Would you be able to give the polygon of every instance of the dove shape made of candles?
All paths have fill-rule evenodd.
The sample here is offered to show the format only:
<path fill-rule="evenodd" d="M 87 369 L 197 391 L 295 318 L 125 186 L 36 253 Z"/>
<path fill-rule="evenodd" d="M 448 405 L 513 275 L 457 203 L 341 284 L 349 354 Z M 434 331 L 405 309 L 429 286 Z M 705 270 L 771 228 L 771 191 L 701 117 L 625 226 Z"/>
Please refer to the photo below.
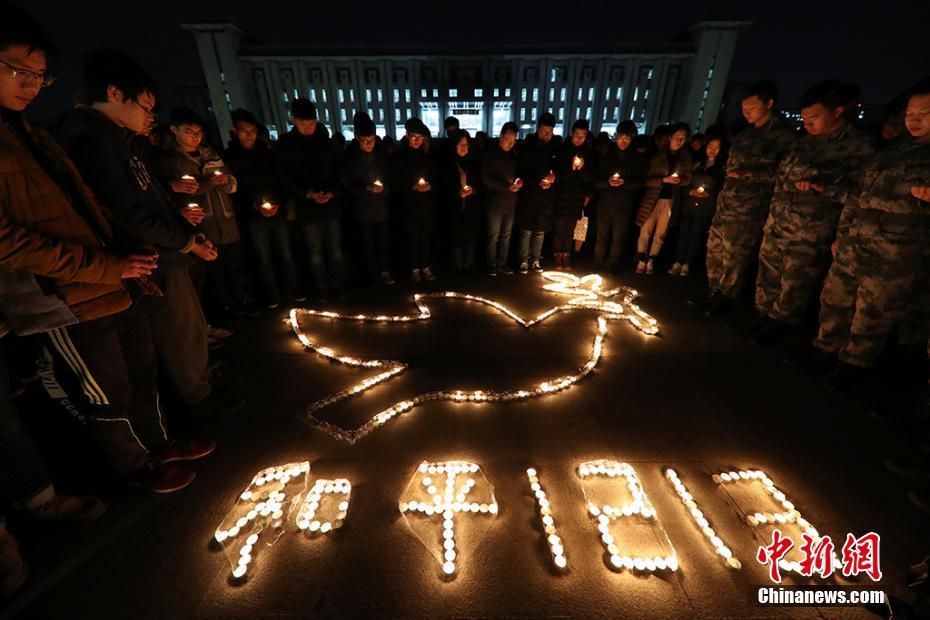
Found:
<path fill-rule="evenodd" d="M 625 320 L 646 335 L 656 335 L 659 331 L 656 320 L 639 308 L 635 302 L 638 292 L 626 286 L 605 290 L 603 278 L 595 273 L 583 276 L 549 270 L 540 275 L 547 282 L 542 287 L 545 291 L 569 297 L 565 302 L 549 309 L 530 319 L 523 318 L 499 302 L 470 294 L 452 291 L 415 294 L 413 300 L 417 308 L 415 313 L 396 315 L 343 314 L 325 310 L 294 308 L 289 312 L 289 321 L 299 341 L 308 349 L 336 363 L 352 367 L 378 369 L 378 373 L 349 388 L 328 396 L 309 405 L 303 415 L 312 425 L 339 439 L 353 443 L 389 421 L 425 402 L 440 400 L 456 402 L 502 402 L 519 401 L 551 394 L 565 389 L 587 376 L 599 363 L 609 320 Z M 590 354 L 585 364 L 574 373 L 553 378 L 525 388 L 500 391 L 470 390 L 442 390 L 423 393 L 400 401 L 377 413 L 363 425 L 355 429 L 345 429 L 315 416 L 320 410 L 357 395 L 404 372 L 409 365 L 397 360 L 368 360 L 341 354 L 313 338 L 300 324 L 299 317 L 304 316 L 363 322 L 407 322 L 428 320 L 433 316 L 425 301 L 431 298 L 459 299 L 484 304 L 506 315 L 525 328 L 530 328 L 561 312 L 588 309 L 597 311 L 597 327 Z"/>

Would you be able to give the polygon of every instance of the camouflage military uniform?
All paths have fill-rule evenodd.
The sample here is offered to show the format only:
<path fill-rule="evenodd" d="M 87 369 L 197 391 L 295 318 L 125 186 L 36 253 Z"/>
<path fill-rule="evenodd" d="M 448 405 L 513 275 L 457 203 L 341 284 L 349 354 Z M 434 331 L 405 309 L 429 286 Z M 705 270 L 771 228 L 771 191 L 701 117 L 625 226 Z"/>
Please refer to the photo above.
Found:
<path fill-rule="evenodd" d="M 855 179 L 861 172 L 864 163 L 873 153 L 870 137 L 856 127 L 845 125 L 827 137 L 803 136 L 780 165 L 759 256 L 759 271 L 756 284 L 755 305 L 759 314 L 790 324 L 799 324 L 802 320 L 810 297 L 826 265 L 842 208 L 848 194 L 857 186 Z M 813 191 L 801 192 L 794 187 L 797 181 L 809 181 L 824 184 L 824 192 Z"/>
<path fill-rule="evenodd" d="M 720 194 L 708 237 L 706 267 L 710 291 L 719 291 L 728 297 L 735 297 L 742 288 L 754 252 L 760 241 L 773 190 L 773 185 L 778 165 L 796 140 L 794 128 L 785 119 L 775 116 L 762 128 L 747 127 L 734 138 L 727 163 L 727 171 L 752 172 L 752 177 L 743 179 L 726 178 L 724 187 Z"/>
<path fill-rule="evenodd" d="M 861 181 L 861 194 L 843 210 L 843 228 L 848 222 L 848 233 L 842 235 L 837 255 L 828 275 L 821 298 L 820 328 L 814 345 L 823 350 L 837 353 L 840 360 L 861 367 L 870 367 L 874 364 L 895 324 L 904 318 L 914 303 L 917 281 L 930 239 L 930 205 L 911 196 L 910 187 L 930 185 L 930 144 L 915 145 L 911 143 L 891 148 L 876 155 L 865 169 Z"/>

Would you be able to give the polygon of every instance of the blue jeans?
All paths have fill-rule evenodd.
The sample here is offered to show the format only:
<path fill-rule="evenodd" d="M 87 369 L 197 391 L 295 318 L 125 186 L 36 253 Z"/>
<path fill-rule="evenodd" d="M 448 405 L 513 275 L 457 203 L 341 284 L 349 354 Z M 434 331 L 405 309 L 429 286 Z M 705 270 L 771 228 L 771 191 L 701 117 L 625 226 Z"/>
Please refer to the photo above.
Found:
<path fill-rule="evenodd" d="M 499 267 L 507 264 L 511 233 L 514 221 L 515 213 L 514 209 L 501 210 L 490 207 L 487 212 L 488 218 L 486 258 L 488 267 Z"/>
<path fill-rule="evenodd" d="M 545 235 L 545 231 L 541 231 L 521 230 L 519 240 L 519 259 L 521 263 L 541 260 L 541 253 Z"/>
<path fill-rule="evenodd" d="M 11 394 L 5 356 L 0 351 L 0 488 L 15 504 L 25 508 L 35 508 L 56 496 L 43 461 L 30 437 L 22 427 Z"/>
<path fill-rule="evenodd" d="M 314 221 L 304 222 L 303 228 L 309 254 L 310 267 L 318 292 L 325 296 L 332 290 L 339 292 L 343 291 L 343 256 L 341 244 L 341 235 L 340 222 L 338 218 L 327 218 Z M 328 266 L 324 262 L 324 252 Z"/>
<path fill-rule="evenodd" d="M 275 272 L 272 247 L 284 276 L 285 290 L 292 291 L 297 287 L 297 277 L 292 255 L 290 237 L 287 220 L 280 218 L 252 219 L 249 225 L 251 235 L 259 264 L 259 272 L 266 294 L 270 297 L 275 298 L 279 297 L 279 289 Z"/>

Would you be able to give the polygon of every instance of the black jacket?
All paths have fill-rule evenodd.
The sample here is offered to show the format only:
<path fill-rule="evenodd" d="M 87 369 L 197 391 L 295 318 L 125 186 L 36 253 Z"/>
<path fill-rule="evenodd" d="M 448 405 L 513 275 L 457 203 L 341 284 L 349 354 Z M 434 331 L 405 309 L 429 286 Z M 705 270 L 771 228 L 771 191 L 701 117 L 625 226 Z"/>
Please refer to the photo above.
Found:
<path fill-rule="evenodd" d="M 560 148 L 560 140 L 556 135 L 547 143 L 540 141 L 535 133 L 526 138 L 520 149 L 518 157 L 518 174 L 524 183 L 519 195 L 516 219 L 516 226 L 521 230 L 546 231 L 552 229 L 552 218 L 555 201 L 555 187 L 551 186 L 548 190 L 543 190 L 538 183 L 551 171 L 555 171 L 557 154 Z"/>
<path fill-rule="evenodd" d="M 509 188 L 517 177 L 517 154 L 515 148 L 505 152 L 496 143 L 483 153 L 481 161 L 481 171 L 482 181 L 485 188 L 485 197 L 484 204 L 490 209 L 505 211 L 513 211 L 516 207 L 519 192 L 510 192 Z"/>
<path fill-rule="evenodd" d="M 340 189 L 338 175 L 339 152 L 330 137 L 324 125 L 318 124 L 314 134 L 308 137 L 301 134 L 294 128 L 279 139 L 276 146 L 277 158 L 282 184 L 288 193 L 295 201 L 295 210 L 299 221 L 311 221 L 340 217 Z M 322 204 L 306 197 L 308 192 L 330 192 L 335 195 L 329 202 Z"/>
<path fill-rule="evenodd" d="M 585 145 L 576 148 L 569 140 L 562 147 L 556 160 L 555 215 L 564 216 L 581 217 L 585 199 L 593 194 L 594 169 L 596 165 L 593 152 Z M 573 161 L 575 156 L 581 157 L 583 161 L 582 167 L 578 170 L 573 170 Z"/>
<path fill-rule="evenodd" d="M 238 190 L 232 196 L 238 212 L 250 219 L 283 219 L 287 216 L 285 207 L 289 197 L 280 179 L 275 151 L 260 141 L 251 149 L 245 149 L 235 140 L 227 149 L 224 160 L 226 164 L 232 171 L 238 181 Z M 260 206 L 265 200 L 280 206 L 274 217 L 267 218 L 260 213 Z"/>
<path fill-rule="evenodd" d="M 143 245 L 156 247 L 159 254 L 159 271 L 188 266 L 191 260 L 187 255 L 194 242 L 194 230 L 181 216 L 168 193 L 155 179 L 142 149 L 132 146 L 133 136 L 113 122 L 101 112 L 87 107 L 73 109 L 64 117 L 58 129 L 59 139 L 78 169 L 83 179 L 99 200 L 114 215 L 114 242 L 119 249 L 127 253 L 139 250 Z"/>
<path fill-rule="evenodd" d="M 445 228 L 448 232 L 449 243 L 453 247 L 476 243 L 480 237 L 481 208 L 483 188 L 480 162 L 469 153 L 467 157 L 461 158 L 454 154 L 445 158 L 441 174 L 443 193 L 442 209 L 440 215 Z M 462 187 L 462 174 L 467 185 L 472 188 L 472 194 L 463 199 L 459 194 Z"/>
<path fill-rule="evenodd" d="M 363 223 L 376 223 L 388 221 L 390 213 L 389 207 L 390 195 L 390 162 L 379 140 L 371 154 L 364 152 L 355 143 L 349 146 L 346 159 L 341 167 L 340 176 L 341 183 L 352 203 L 356 221 Z M 384 188 L 381 194 L 370 192 L 367 187 L 377 180 L 381 182 Z"/>
<path fill-rule="evenodd" d="M 423 151 L 422 147 L 417 150 L 404 145 L 395 156 L 392 175 L 394 192 L 401 197 L 401 213 L 404 218 L 428 219 L 433 217 L 434 195 L 440 190 L 440 184 L 433 156 Z M 431 190 L 427 192 L 418 192 L 413 190 L 413 186 L 417 183 L 422 178 L 431 186 Z"/>
<path fill-rule="evenodd" d="M 634 207 L 639 189 L 643 187 L 645 180 L 647 162 L 645 157 L 641 155 L 631 146 L 624 150 L 620 149 L 613 143 L 606 154 L 599 159 L 594 176 L 593 186 L 596 192 L 595 203 L 598 212 L 612 211 L 622 209 L 631 211 Z M 609 181 L 614 174 L 618 174 L 624 181 L 623 185 L 616 187 L 610 185 Z"/>
<path fill-rule="evenodd" d="M 724 184 L 725 170 L 726 163 L 725 158 L 718 157 L 710 167 L 705 160 L 694 165 L 692 172 L 692 183 L 686 194 L 682 196 L 683 211 L 691 213 L 711 213 L 715 210 L 717 197 Z M 703 186 L 707 193 L 707 197 L 701 198 L 690 195 L 690 191 Z"/>

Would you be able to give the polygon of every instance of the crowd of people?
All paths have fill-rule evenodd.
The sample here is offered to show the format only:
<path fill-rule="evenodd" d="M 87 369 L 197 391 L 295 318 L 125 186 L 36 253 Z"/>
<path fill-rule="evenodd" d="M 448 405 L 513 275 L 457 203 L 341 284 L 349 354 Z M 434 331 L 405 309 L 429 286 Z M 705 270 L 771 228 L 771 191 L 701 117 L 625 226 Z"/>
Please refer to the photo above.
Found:
<path fill-rule="evenodd" d="M 22 9 L 8 7 L 0 30 L 0 330 L 5 354 L 0 356 L 0 483 L 12 506 L 42 520 L 92 521 L 107 509 L 101 499 L 57 494 L 40 453 L 19 420 L 14 395 L 36 372 L 26 369 L 37 354 L 50 367 L 54 385 L 78 404 L 83 421 L 116 472 L 132 483 L 163 494 L 181 490 L 196 477 L 183 463 L 209 456 L 216 443 L 200 437 L 206 421 L 245 405 L 210 354 L 241 320 L 282 303 L 342 297 L 351 285 L 393 286 L 398 272 L 414 284 L 431 282 L 445 273 L 481 270 L 488 278 L 572 267 L 585 240 L 593 241 L 593 270 L 612 274 L 628 264 L 640 275 L 707 273 L 708 293 L 701 310 L 710 317 L 731 312 L 755 274 L 753 339 L 761 346 L 774 346 L 820 302 L 819 330 L 811 347 L 788 361 L 819 372 L 837 389 L 852 389 L 877 362 L 891 336 L 904 348 L 926 350 L 930 320 L 930 82 L 923 81 L 892 105 L 877 133 L 860 126 L 855 117 L 857 88 L 831 80 L 814 85 L 801 99 L 802 130 L 778 114 L 776 86 L 766 80 L 753 85 L 741 100 L 745 125 L 732 137 L 719 125 L 695 135 L 685 122 L 661 126 L 646 136 L 630 121 L 619 122 L 614 133 L 591 134 L 587 119 L 576 119 L 564 140 L 553 133 L 558 120 L 549 112 L 540 113 L 534 133 L 520 140 L 518 126 L 507 121 L 494 139 L 462 130 L 453 116 L 444 121 L 445 136 L 436 139 L 420 118 L 407 119 L 404 139 L 382 138 L 364 110 L 354 115 L 352 141 L 329 133 L 309 99 L 290 101 L 292 129 L 273 142 L 266 127 L 247 109 L 232 112 L 234 128 L 226 146 L 207 144 L 208 123 L 189 108 L 173 109 L 167 122 L 158 125 L 159 90 L 143 68 L 124 52 L 101 48 L 84 57 L 85 90 L 81 102 L 42 129 L 24 115 L 41 90 L 54 82 L 45 62 L 54 45 Z M 25 579 L 25 564 L 0 519 L 0 593 L 12 592 Z M 923 437 L 916 458 L 889 460 L 890 470 L 930 482 L 930 443 Z M 179 404 L 166 412 L 159 392 L 168 389 Z M 913 501 L 930 512 L 928 495 L 914 492 Z M 674 247 L 662 248 L 670 231 L 676 231 Z"/>

